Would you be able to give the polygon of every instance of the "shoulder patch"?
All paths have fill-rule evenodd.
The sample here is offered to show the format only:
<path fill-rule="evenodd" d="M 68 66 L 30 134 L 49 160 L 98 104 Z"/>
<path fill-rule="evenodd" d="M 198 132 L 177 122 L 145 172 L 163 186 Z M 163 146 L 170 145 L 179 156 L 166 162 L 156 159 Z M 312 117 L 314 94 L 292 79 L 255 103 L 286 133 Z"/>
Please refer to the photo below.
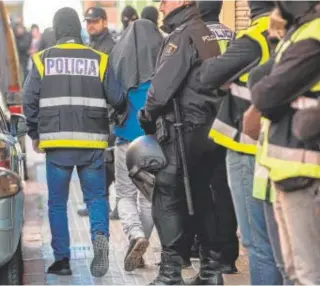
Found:
<path fill-rule="evenodd" d="M 166 55 L 170 55 L 172 54 L 177 50 L 178 46 L 170 42 L 169 42 L 165 48 L 164 53 Z"/>

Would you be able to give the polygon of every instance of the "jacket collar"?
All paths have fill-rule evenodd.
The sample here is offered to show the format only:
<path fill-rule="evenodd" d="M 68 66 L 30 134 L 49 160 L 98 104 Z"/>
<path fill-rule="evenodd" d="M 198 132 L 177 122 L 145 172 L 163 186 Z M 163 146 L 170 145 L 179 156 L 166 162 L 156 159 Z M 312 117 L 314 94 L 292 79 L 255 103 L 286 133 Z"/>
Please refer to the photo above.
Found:
<path fill-rule="evenodd" d="M 192 5 L 183 6 L 178 8 L 174 10 L 165 17 L 163 21 L 163 25 L 161 28 L 164 32 L 169 34 L 170 33 L 180 26 L 189 22 L 195 19 L 196 18 L 200 18 L 200 14 L 195 4 L 190 4 Z"/>
<path fill-rule="evenodd" d="M 57 41 L 57 44 L 63 44 L 70 43 L 79 44 L 83 44 L 82 40 L 80 39 L 82 38 L 68 37 L 63 37 Z"/>

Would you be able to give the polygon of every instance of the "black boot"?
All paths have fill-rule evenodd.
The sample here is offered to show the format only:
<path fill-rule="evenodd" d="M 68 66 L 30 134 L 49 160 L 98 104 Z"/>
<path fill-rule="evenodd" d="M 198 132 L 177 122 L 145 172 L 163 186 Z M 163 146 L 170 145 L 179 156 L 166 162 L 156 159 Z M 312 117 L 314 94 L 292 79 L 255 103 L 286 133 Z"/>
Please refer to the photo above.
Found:
<path fill-rule="evenodd" d="M 181 273 L 182 269 L 181 262 L 181 258 L 178 256 L 170 256 L 166 254 L 162 254 L 161 262 L 160 266 L 159 273 L 156 279 L 148 285 L 183 285 L 184 283 L 182 279 Z"/>
<path fill-rule="evenodd" d="M 200 270 L 197 276 L 190 281 L 190 285 L 223 285 L 224 283 L 222 273 L 220 267 L 220 255 L 213 251 L 206 251 L 200 250 Z"/>
<path fill-rule="evenodd" d="M 197 235 L 195 235 L 193 244 L 191 248 L 191 258 L 195 258 L 199 259 L 199 249 L 200 243 L 198 239 Z"/>

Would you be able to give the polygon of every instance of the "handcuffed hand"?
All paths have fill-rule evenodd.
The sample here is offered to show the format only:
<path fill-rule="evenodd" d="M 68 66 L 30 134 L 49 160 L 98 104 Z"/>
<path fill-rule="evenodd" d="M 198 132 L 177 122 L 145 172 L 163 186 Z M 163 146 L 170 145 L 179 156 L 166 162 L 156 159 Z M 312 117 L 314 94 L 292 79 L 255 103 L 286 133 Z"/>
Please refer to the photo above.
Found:
<path fill-rule="evenodd" d="M 138 113 L 138 121 L 139 119 L 140 126 L 144 131 L 146 135 L 156 134 L 156 126 L 155 122 L 152 121 L 150 117 L 144 109 L 140 109 Z"/>

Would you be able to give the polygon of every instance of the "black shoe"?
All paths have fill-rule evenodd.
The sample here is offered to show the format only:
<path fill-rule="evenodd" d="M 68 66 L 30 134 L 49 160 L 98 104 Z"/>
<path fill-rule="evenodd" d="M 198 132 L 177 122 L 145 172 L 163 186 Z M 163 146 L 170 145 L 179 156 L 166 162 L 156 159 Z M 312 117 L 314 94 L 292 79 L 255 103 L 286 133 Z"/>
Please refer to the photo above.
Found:
<path fill-rule="evenodd" d="M 222 264 L 221 266 L 221 270 L 223 274 L 237 274 L 238 272 L 238 270 L 235 264 L 236 263 L 231 263 L 233 264 Z"/>
<path fill-rule="evenodd" d="M 184 269 L 192 266 L 191 260 L 189 259 L 182 259 L 182 269 Z"/>
<path fill-rule="evenodd" d="M 209 251 L 202 251 L 201 249 L 200 254 L 200 270 L 198 274 L 195 278 L 191 279 L 188 284 L 193 285 L 222 285 L 224 284 L 223 277 L 220 267 L 220 255 L 211 250 Z"/>
<path fill-rule="evenodd" d="M 108 271 L 109 267 L 109 244 L 108 239 L 105 235 L 98 234 L 95 239 L 93 243 L 94 257 L 91 264 L 90 269 L 92 276 L 97 277 L 101 277 L 105 275 Z"/>
<path fill-rule="evenodd" d="M 84 216 L 88 216 L 89 214 L 89 212 L 87 208 L 82 208 L 84 209 L 79 209 L 77 212 L 78 215 L 84 217 Z"/>
<path fill-rule="evenodd" d="M 68 258 L 64 258 L 64 259 L 57 261 L 56 261 L 48 268 L 47 273 L 49 274 L 53 274 L 61 276 L 67 276 L 72 275 L 72 272 L 70 268 L 69 260 Z"/>
<path fill-rule="evenodd" d="M 175 256 L 164 254 L 162 254 L 161 263 L 158 276 L 157 277 L 154 281 L 149 284 L 150 285 L 183 285 L 184 281 L 182 280 L 181 271 L 182 270 L 181 263 L 181 259 L 179 256 Z"/>
<path fill-rule="evenodd" d="M 145 253 L 149 245 L 149 241 L 145 238 L 137 238 L 139 239 L 134 239 L 130 241 L 129 249 L 128 250 L 126 256 L 124 260 L 124 269 L 129 272 L 134 270 L 138 267 L 141 262 L 142 257 Z"/>

